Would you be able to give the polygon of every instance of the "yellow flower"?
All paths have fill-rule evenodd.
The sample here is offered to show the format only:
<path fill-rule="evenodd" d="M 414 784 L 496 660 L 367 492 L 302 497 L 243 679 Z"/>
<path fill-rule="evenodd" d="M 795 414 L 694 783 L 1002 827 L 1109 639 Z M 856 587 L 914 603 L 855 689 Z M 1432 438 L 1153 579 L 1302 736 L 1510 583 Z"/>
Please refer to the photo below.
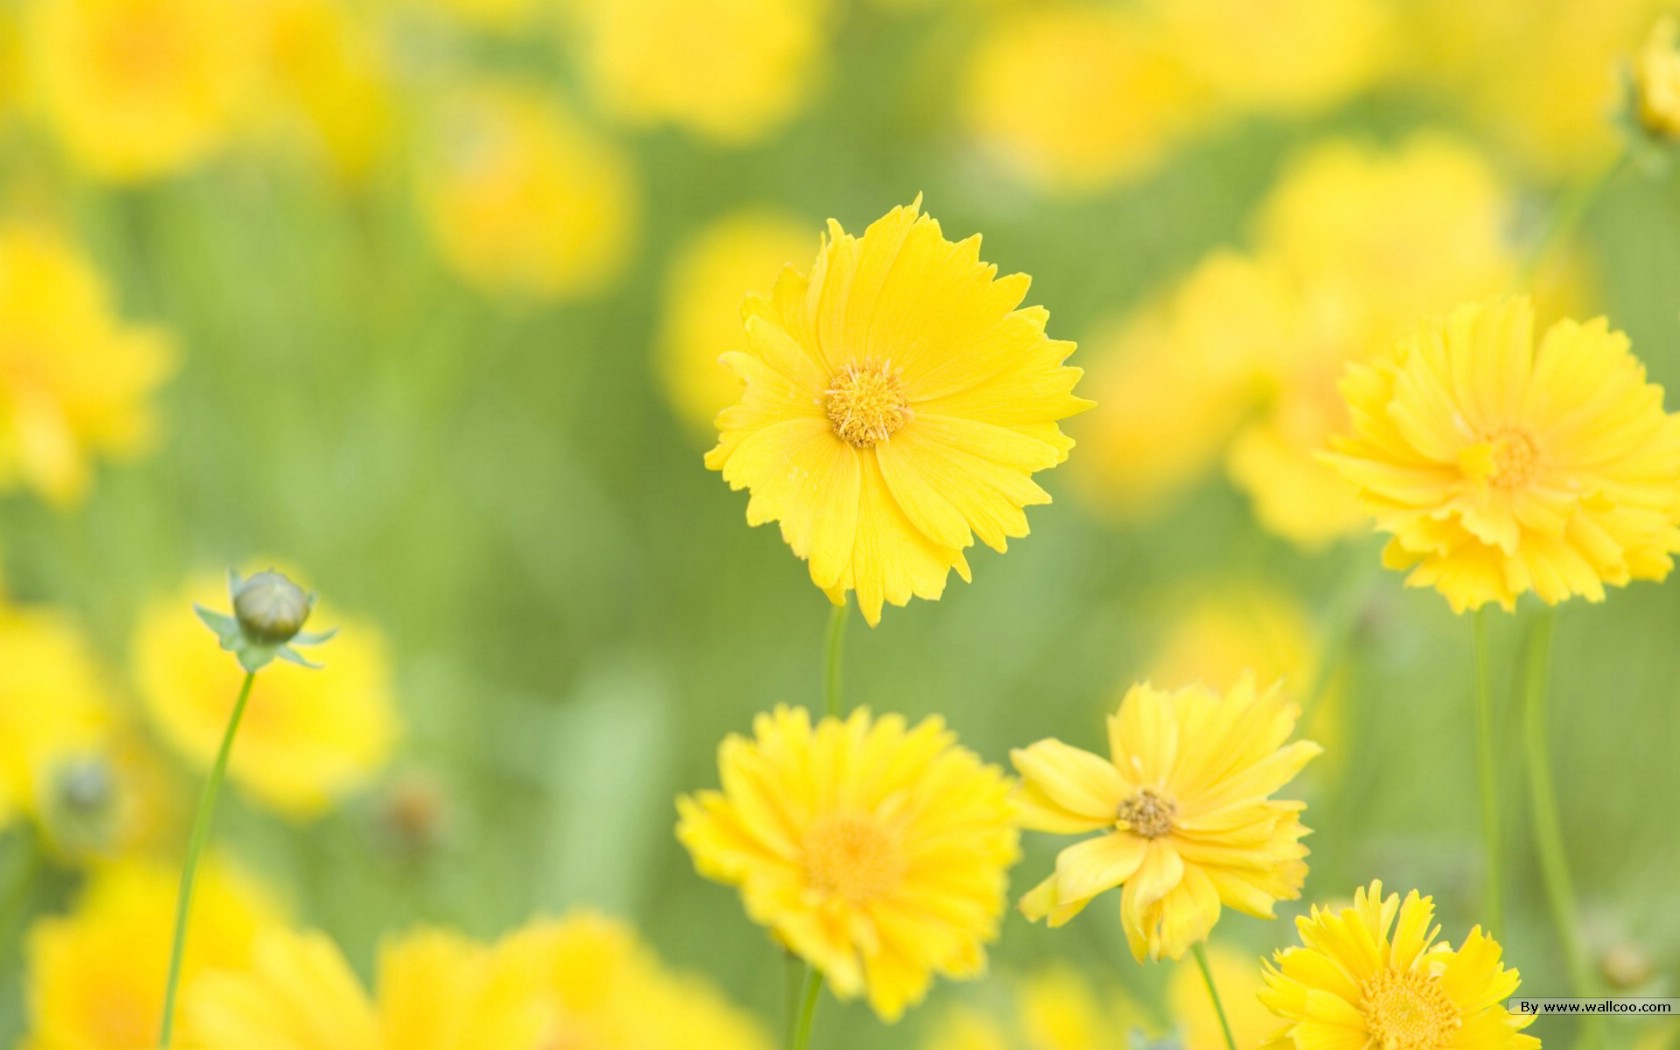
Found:
<path fill-rule="evenodd" d="M 1183 59 L 1194 75 L 1216 93 L 1221 105 L 1236 110 L 1306 114 L 1338 104 L 1373 83 L 1385 70 L 1388 46 L 1394 36 L 1388 4 L 1382 0 L 1294 0 L 1260 5 L 1234 0 L 1151 0 L 1147 9 L 1161 24 L 1169 47 Z"/>
<path fill-rule="evenodd" d="M 240 7 L 220 0 L 31 0 L 26 35 L 34 90 L 50 126 L 75 162 L 96 177 L 122 181 L 141 180 L 180 172 L 207 158 L 226 143 L 245 102 L 256 55 L 254 37 Z"/>
<path fill-rule="evenodd" d="M 1225 904 L 1254 916 L 1271 917 L 1274 901 L 1297 897 L 1306 872 L 1300 802 L 1270 800 L 1321 748 L 1308 740 L 1287 744 L 1300 709 L 1282 700 L 1277 686 L 1257 695 L 1251 675 L 1245 675 L 1226 695 L 1198 685 L 1169 694 L 1145 683 L 1132 687 L 1108 723 L 1110 756 L 1108 760 L 1050 738 L 1011 753 L 1022 782 L 1023 826 L 1063 834 L 1103 833 L 1061 851 L 1053 874 L 1023 898 L 1020 907 L 1030 920 L 1046 918 L 1053 927 L 1067 922 L 1100 893 L 1122 884 L 1121 918 L 1132 951 L 1138 959 L 1180 958 L 1191 946 L 1206 939 Z"/>
<path fill-rule="evenodd" d="M 821 77 L 826 56 L 828 5 L 824 0 L 584 0 L 574 4 L 582 50 L 581 70 L 601 107 L 636 125 L 669 121 L 725 144 L 742 144 L 762 138 L 798 112 Z"/>
<path fill-rule="evenodd" d="M 1149 26 L 1133 15 L 1087 7 L 1026 5 L 997 19 L 980 41 L 967 67 L 962 119 L 980 145 L 1026 179 L 1051 189 L 1081 191 L 1148 174 L 1178 142 L 1203 122 L 1198 87 Z"/>
<path fill-rule="evenodd" d="M 489 948 L 443 931 L 420 931 L 388 942 L 380 952 L 377 999 L 364 991 L 335 945 L 319 934 L 275 931 L 258 940 L 249 969 L 208 974 L 193 985 L 186 998 L 187 1042 L 195 1050 L 242 1050 L 281 1039 L 290 1050 L 361 1050 L 380 1046 L 411 1050 L 548 1050 L 559 1047 L 612 1047 L 616 1050 L 660 1050 L 681 1044 L 728 1050 L 768 1050 L 770 1045 L 756 1023 L 701 982 L 668 973 L 624 925 L 594 915 L 580 914 L 558 921 L 541 921 Z"/>
<path fill-rule="evenodd" d="M 134 455 L 148 448 L 155 425 L 147 399 L 171 368 L 172 353 L 162 333 L 153 328 L 126 325 L 114 317 L 104 283 L 90 263 L 62 237 L 43 228 L 16 222 L 0 225 L 0 347 L 0 489 L 23 483 L 59 505 L 75 502 L 86 492 L 95 455 Z"/>
<path fill-rule="evenodd" d="M 985 965 L 984 943 L 995 937 L 1004 901 L 1007 869 L 1017 857 L 1017 836 L 1006 777 L 960 746 L 936 716 L 908 729 L 903 717 L 855 711 L 844 721 L 828 717 L 813 728 L 805 711 L 781 706 L 755 720 L 755 741 L 731 735 L 719 749 L 722 789 L 680 798 L 678 835 L 704 876 L 740 887 L 748 915 L 823 973 L 835 994 L 846 999 L 865 992 L 876 1013 L 890 1022 L 925 995 L 934 973 L 959 978 L 976 976 Z"/>
<path fill-rule="evenodd" d="M 1390 568 L 1411 569 L 1408 585 L 1437 587 L 1458 612 L 1495 600 L 1509 610 L 1520 593 L 1532 590 L 1549 605 L 1576 594 L 1602 601 L 1605 586 L 1666 577 L 1680 541 L 1680 417 L 1663 412 L 1661 388 L 1646 382 L 1645 369 L 1629 351 L 1627 338 L 1599 319 L 1582 324 L 1566 320 L 1553 324 L 1535 344 L 1533 308 L 1526 298 L 1468 304 L 1425 323 L 1381 360 L 1351 367 L 1342 388 L 1353 415 L 1353 433 L 1336 440 L 1331 460 L 1359 490 L 1379 529 L 1393 535 L 1383 556 Z"/>
<path fill-rule="evenodd" d="M 398 732 L 384 643 L 375 627 L 339 619 L 340 633 L 321 655 L 323 670 L 311 670 L 278 660 L 257 675 L 229 765 L 229 778 L 259 801 L 292 819 L 307 819 L 324 811 L 337 797 L 365 783 L 386 761 Z M 225 602 L 225 583 L 204 578 L 179 594 L 157 602 L 143 613 L 134 646 L 136 682 L 150 716 L 168 742 L 203 769 L 211 765 L 245 674 L 231 654 L 222 651 L 191 610 L 194 600 L 212 608 Z M 331 625 L 331 617 L 311 624 Z"/>
<path fill-rule="evenodd" d="M 1010 1050 L 1013 1046 L 1038 1050 L 1095 1050 L 1100 1047 L 1123 1046 L 1131 1033 L 1150 1033 L 1142 1010 L 1126 993 L 1115 987 L 1096 988 L 1075 969 L 1064 964 L 1055 964 L 1015 981 L 1003 1008 L 988 1012 L 973 1007 L 947 1011 L 923 1045 L 926 1050 Z M 1009 1024 L 1002 1017 L 1013 1016 Z"/>
<path fill-rule="evenodd" d="M 846 234 L 834 220 L 809 277 L 784 269 L 770 298 L 747 298 L 746 348 L 723 357 L 745 384 L 740 401 L 719 414 L 720 442 L 705 458 L 733 487 L 753 490 L 746 513 L 750 525 L 779 520 L 783 537 L 798 556 L 808 559 L 811 578 L 838 605 L 852 589 L 868 623 L 878 623 L 883 602 L 906 605 L 911 597 L 939 598 L 951 569 L 970 578 L 964 551 L 977 536 L 997 551 L 1028 532 L 1024 507 L 1050 501 L 1030 475 L 1064 461 L 1072 445 L 1055 423 L 1089 406 L 1071 393 L 1081 371 L 1061 365 L 1074 345 L 1045 335 L 1048 312 L 1038 307 L 1018 308 L 1031 280 L 1021 273 L 995 280 L 995 267 L 979 262 L 979 236 L 955 244 L 943 238 L 938 222 L 919 213 L 920 198 L 873 223 L 861 238 Z"/>
<path fill-rule="evenodd" d="M 667 273 L 659 344 L 661 377 L 668 398 L 682 419 L 696 431 L 709 433 L 718 411 L 740 398 L 741 381 L 719 358 L 724 351 L 741 349 L 746 343 L 740 312 L 744 288 L 767 292 L 775 274 L 810 257 L 814 238 L 802 222 L 784 213 L 766 210 L 736 212 L 707 226 L 679 249 Z"/>
<path fill-rule="evenodd" d="M 637 219 L 638 203 L 631 164 L 612 143 L 589 130 L 553 101 L 527 88 L 492 83 L 457 90 L 439 104 L 440 119 L 420 181 L 419 199 L 424 218 L 446 262 L 468 282 L 490 291 L 535 298 L 567 298 L 598 292 L 616 278 L 629 257 Z"/>
<path fill-rule="evenodd" d="M 1668 138 L 1680 137 L 1680 21 L 1672 14 L 1665 14 L 1654 25 L 1644 45 L 1636 55 L 1633 68 L 1639 117 L 1646 129 L 1656 136 Z"/>
<path fill-rule="evenodd" d="M 352 8 L 331 0 L 261 0 L 256 8 L 266 55 L 264 95 L 274 134 L 284 143 L 300 148 L 312 159 L 325 164 L 334 176 L 353 184 L 365 181 L 394 144 L 396 129 L 395 101 L 389 61 L 374 36 L 373 27 Z"/>
<path fill-rule="evenodd" d="M 1357 891 L 1353 907 L 1337 911 L 1316 907 L 1295 922 L 1303 945 L 1283 950 L 1266 969 L 1261 1001 L 1288 1025 L 1268 1046 L 1275 1048 L 1319 1047 L 1329 1050 L 1357 1050 L 1364 1047 L 1425 1047 L 1443 1050 L 1527 1050 L 1540 1047 L 1540 1040 L 1520 1033 L 1534 1018 L 1506 1011 L 1505 1002 L 1519 986 L 1519 972 L 1502 967 L 1500 946 L 1476 926 L 1457 950 L 1436 941 L 1432 899 L 1412 891 L 1402 903 L 1397 893 L 1383 898 L 1381 881 Z"/>
<path fill-rule="evenodd" d="M 1276 1030 L 1276 1020 L 1257 997 L 1265 986 L 1253 959 L 1227 948 L 1211 945 L 1207 951 L 1208 962 L 1238 1048 L 1258 1047 Z M 1191 962 L 1182 961 L 1175 965 L 1167 987 L 1167 1002 L 1181 1034 L 1183 1050 L 1223 1050 L 1226 1046 L 1221 1026 L 1199 968 Z"/>
<path fill-rule="evenodd" d="M 30 1019 L 24 1045 L 31 1050 L 132 1050 L 154 1046 L 161 1021 L 163 991 L 167 974 L 179 872 L 175 866 L 122 860 L 97 871 L 72 915 L 39 920 L 31 929 L 26 944 L 25 998 Z M 212 857 L 199 869 L 191 926 L 183 960 L 183 981 L 187 986 L 208 970 L 246 965 L 258 933 L 280 922 L 276 907 L 262 888 Z"/>
<path fill-rule="evenodd" d="M 111 735 L 114 720 L 110 696 L 89 643 L 68 619 L 50 610 L 0 606 L 0 741 L 0 828 L 20 817 L 42 818 L 49 807 L 57 774 L 69 763 L 102 750 Z"/>

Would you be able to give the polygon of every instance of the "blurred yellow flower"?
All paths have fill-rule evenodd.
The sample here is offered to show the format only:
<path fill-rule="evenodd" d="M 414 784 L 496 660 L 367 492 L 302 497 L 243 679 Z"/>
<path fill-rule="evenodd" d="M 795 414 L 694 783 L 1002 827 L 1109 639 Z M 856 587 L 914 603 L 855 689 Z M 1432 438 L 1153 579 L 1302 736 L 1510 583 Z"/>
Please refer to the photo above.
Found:
<path fill-rule="evenodd" d="M 1150 0 L 1146 8 L 1162 27 L 1167 46 L 1184 61 L 1191 73 L 1215 94 L 1219 106 L 1233 110 L 1307 114 L 1335 106 L 1372 84 L 1386 70 L 1394 29 L 1388 0 L 1283 0 L 1262 5 L 1233 0 Z"/>
<path fill-rule="evenodd" d="M 985 965 L 984 943 L 996 937 L 1009 867 L 1019 855 L 1008 782 L 1000 771 L 959 746 L 937 716 L 909 729 L 901 716 L 874 718 L 860 708 L 843 721 L 828 717 L 813 728 L 805 710 L 782 706 L 755 719 L 755 740 L 730 735 L 719 749 L 722 789 L 680 798 L 678 834 L 702 875 L 740 888 L 749 917 L 770 928 L 776 939 L 822 972 L 836 995 L 848 999 L 864 992 L 877 1015 L 891 1022 L 924 996 L 935 973 L 957 978 L 976 977 Z"/>
<path fill-rule="evenodd" d="M 741 396 L 741 380 L 719 358 L 726 351 L 743 349 L 747 341 L 742 325 L 742 303 L 746 289 L 767 293 L 776 274 L 811 257 L 814 239 L 805 223 L 780 211 L 754 209 L 736 212 L 715 221 L 687 240 L 678 250 L 666 274 L 659 349 L 660 375 L 667 397 L 685 423 L 697 432 L 711 433 L 716 414 Z"/>
<path fill-rule="evenodd" d="M 1336 439 L 1330 460 L 1359 491 L 1379 530 L 1394 534 L 1383 555 L 1389 568 L 1411 569 L 1408 585 L 1437 587 L 1458 612 L 1495 600 L 1509 610 L 1520 593 L 1532 590 L 1549 605 L 1576 594 L 1602 601 L 1605 586 L 1666 577 L 1680 539 L 1680 417 L 1663 411 L 1661 387 L 1649 383 L 1625 336 L 1609 329 L 1605 320 L 1556 322 L 1535 342 L 1533 309 L 1526 297 L 1469 304 L 1424 323 L 1381 360 L 1351 367 L 1342 387 L 1353 415 L 1352 435 Z"/>
<path fill-rule="evenodd" d="M 261 0 L 257 8 L 266 58 L 263 100 L 276 135 L 327 166 L 336 177 L 353 184 L 365 180 L 395 144 L 397 115 L 389 61 L 362 9 L 330 0 Z"/>
<path fill-rule="evenodd" d="M 247 100 L 257 55 L 252 25 L 240 6 L 217 0 L 26 0 L 26 43 L 33 91 L 51 128 L 76 164 L 96 177 L 120 181 L 142 180 L 181 172 L 207 158 L 226 143 Z"/>
<path fill-rule="evenodd" d="M 111 735 L 114 718 L 110 696 L 89 643 L 71 621 L 54 611 L 0 605 L 0 828 L 21 817 L 41 819 L 51 800 L 55 780 L 62 767 L 102 749 Z"/>
<path fill-rule="evenodd" d="M 1437 942 L 1432 899 L 1411 891 L 1402 903 L 1397 893 L 1384 898 L 1380 880 L 1356 892 L 1353 907 L 1337 911 L 1314 907 L 1311 915 L 1295 920 L 1302 944 L 1280 952 L 1265 970 L 1266 987 L 1259 998 L 1288 1024 L 1267 1046 L 1278 1049 L 1306 1046 L 1459 1047 L 1480 1050 L 1537 1050 L 1541 1041 L 1520 1033 L 1534 1018 L 1506 1010 L 1505 1002 L 1519 986 L 1519 972 L 1502 966 L 1500 946 L 1476 926 L 1457 950 Z"/>
<path fill-rule="evenodd" d="M 1039 185 L 1056 190 L 1090 190 L 1148 173 L 1204 117 L 1199 88 L 1150 26 L 1133 14 L 1096 8 L 1055 4 L 1026 6 L 996 18 L 967 64 L 961 114 L 971 136 L 1009 169 Z"/>
<path fill-rule="evenodd" d="M 584 0 L 575 4 L 582 72 L 600 108 L 635 125 L 670 122 L 725 144 L 743 144 L 765 137 L 799 111 L 821 79 L 827 56 L 829 5 L 826 0 Z"/>
<path fill-rule="evenodd" d="M 158 329 L 125 324 L 113 314 L 106 287 L 97 271 L 65 238 L 43 227 L 15 221 L 0 224 L 0 490 L 23 483 L 61 506 L 80 499 L 89 485 L 93 457 L 134 455 L 148 448 L 155 422 L 147 399 L 172 368 L 172 350 Z"/>
<path fill-rule="evenodd" d="M 1277 1028 L 1276 1019 L 1258 998 L 1265 985 L 1255 959 L 1226 947 L 1211 945 L 1207 951 L 1208 962 L 1238 1048 L 1260 1047 Z M 1226 1043 L 1205 982 L 1197 966 L 1191 962 L 1181 961 L 1175 965 L 1167 987 L 1167 1002 L 1180 1034 L 1183 1050 L 1225 1050 Z"/>
<path fill-rule="evenodd" d="M 1644 45 L 1635 56 L 1633 70 L 1639 116 L 1642 123 L 1653 135 L 1669 138 L 1680 137 L 1680 20 L 1672 14 L 1666 14 L 1655 23 Z"/>
<path fill-rule="evenodd" d="M 1059 927 L 1080 912 L 1097 894 L 1122 884 L 1121 918 L 1131 950 L 1138 959 L 1180 958 L 1191 946 L 1206 939 L 1225 905 L 1259 917 L 1271 917 L 1274 901 L 1297 897 L 1306 873 L 1302 803 L 1269 799 L 1322 749 L 1311 741 L 1288 742 L 1300 708 L 1283 700 L 1276 686 L 1257 694 L 1252 675 L 1244 675 L 1227 694 L 1196 685 L 1170 694 L 1145 683 L 1132 687 L 1108 723 L 1110 756 L 1106 759 L 1050 738 L 1011 753 L 1020 777 L 1023 827 L 1061 834 L 1103 833 L 1061 851 L 1053 874 L 1020 900 L 1024 915 Z"/>
<path fill-rule="evenodd" d="M 260 802 L 294 820 L 318 816 L 340 796 L 364 784 L 387 760 L 398 732 L 383 638 L 373 626 L 340 619 L 340 633 L 320 656 L 326 668 L 315 671 L 277 660 L 258 674 L 230 761 L 228 777 Z M 196 601 L 212 608 L 225 602 L 225 583 L 203 578 L 181 593 L 152 604 L 142 615 L 134 644 L 135 678 L 148 713 L 168 742 L 201 768 L 208 768 L 217 750 L 245 672 L 195 617 L 191 604 Z"/>
<path fill-rule="evenodd" d="M 615 145 L 582 125 L 556 102 L 530 88 L 484 83 L 458 90 L 442 100 L 418 191 L 422 214 L 446 262 L 467 281 L 489 291 L 535 298 L 567 298 L 599 292 L 618 276 L 631 253 L 639 209 L 633 169 Z"/>
<path fill-rule="evenodd" d="M 1096 988 L 1074 968 L 1065 964 L 1055 964 L 1011 982 L 1013 995 L 989 1012 L 969 1006 L 947 1011 L 921 1045 L 928 1050 L 1084 1050 L 1126 1045 L 1130 1034 L 1151 1029 L 1142 1010 L 1124 991 L 1113 987 Z"/>
<path fill-rule="evenodd" d="M 553 0 L 401 0 L 407 4 L 422 8 L 429 8 L 449 22 L 453 23 L 453 28 L 509 35 L 533 29 L 554 16 L 557 5 Z"/>
<path fill-rule="evenodd" d="M 540 921 L 488 948 L 443 931 L 420 931 L 389 941 L 380 952 L 377 999 L 365 992 L 336 947 L 321 934 L 272 931 L 258 940 L 249 969 L 208 974 L 192 986 L 185 1006 L 190 1044 L 197 1050 L 244 1050 L 273 1043 L 294 1050 L 361 1050 L 380 1046 L 409 1050 L 548 1050 L 559 1047 L 611 1047 L 615 1050 L 660 1050 L 681 1045 L 734 1050 L 768 1050 L 770 1044 L 751 1017 L 733 1008 L 705 983 L 668 973 L 626 926 L 584 913 L 556 921 Z"/>
<path fill-rule="evenodd" d="M 1170 499 L 1206 474 L 1265 391 L 1262 365 L 1295 352 L 1290 342 L 1301 338 L 1281 272 L 1231 251 L 1211 254 L 1171 293 L 1143 307 L 1114 330 L 1086 343 L 1092 348 L 1091 376 L 1097 408 L 1070 427 L 1085 450 L 1074 470 L 1083 494 L 1099 508 L 1125 518 L 1145 517 L 1163 509 Z"/>
<path fill-rule="evenodd" d="M 173 866 L 128 860 L 98 869 L 71 915 L 38 920 L 31 929 L 26 944 L 25 998 L 30 1020 L 23 1046 L 31 1050 L 135 1050 L 155 1046 L 162 1013 L 162 995 L 168 967 L 179 871 Z M 183 958 L 183 979 L 189 984 L 205 971 L 246 965 L 258 934 L 280 922 L 279 911 L 262 888 L 212 857 L 200 870 L 194 901 L 192 929 Z"/>
<path fill-rule="evenodd" d="M 852 589 L 869 624 L 878 623 L 883 602 L 904 606 L 913 595 L 937 600 L 952 568 L 969 579 L 965 550 L 978 537 L 997 551 L 1029 532 L 1024 507 L 1051 499 L 1030 477 L 1063 461 L 1072 445 L 1055 423 L 1089 406 L 1070 392 L 1082 373 L 1062 364 L 1074 345 L 1046 336 L 1047 310 L 1019 307 L 1031 280 L 1021 273 L 996 280 L 996 268 L 980 262 L 978 235 L 956 244 L 944 239 L 938 222 L 919 213 L 920 198 L 872 224 L 861 239 L 845 233 L 834 220 L 809 277 L 784 269 L 770 298 L 747 298 L 745 349 L 723 357 L 745 384 L 740 401 L 719 414 L 720 441 L 705 459 L 734 489 L 749 488 L 748 523 L 780 522 L 783 538 L 809 565 L 810 577 L 838 605 Z"/>

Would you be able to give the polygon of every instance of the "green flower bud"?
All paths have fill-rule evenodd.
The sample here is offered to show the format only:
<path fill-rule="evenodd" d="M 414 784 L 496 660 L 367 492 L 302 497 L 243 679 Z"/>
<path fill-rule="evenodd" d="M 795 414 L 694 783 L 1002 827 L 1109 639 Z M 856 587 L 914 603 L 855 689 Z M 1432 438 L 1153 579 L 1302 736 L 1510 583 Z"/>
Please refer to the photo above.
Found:
<path fill-rule="evenodd" d="M 241 584 L 233 596 L 234 612 L 241 628 L 249 637 L 267 644 L 283 644 L 294 638 L 302 628 L 312 610 L 313 598 L 281 573 L 270 570 L 253 575 Z"/>

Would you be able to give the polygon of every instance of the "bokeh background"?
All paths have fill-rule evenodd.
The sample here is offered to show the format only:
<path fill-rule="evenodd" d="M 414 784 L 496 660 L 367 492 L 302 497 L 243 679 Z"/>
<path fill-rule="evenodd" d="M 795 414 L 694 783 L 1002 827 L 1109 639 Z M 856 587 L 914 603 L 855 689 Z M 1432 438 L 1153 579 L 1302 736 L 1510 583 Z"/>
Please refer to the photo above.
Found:
<path fill-rule="evenodd" d="M 818 704 L 825 602 L 773 529 L 746 527 L 744 501 L 699 462 L 734 382 L 715 360 L 737 338 L 740 298 L 813 259 L 825 218 L 854 231 L 919 193 L 952 238 L 984 233 L 983 259 L 1027 274 L 1098 406 L 1067 426 L 1080 443 L 1009 553 L 974 555 L 974 582 L 851 630 L 844 669 L 847 700 L 917 716 L 937 713 L 990 761 L 1045 735 L 1096 748 L 1104 716 L 1131 681 L 1227 683 L 1244 665 L 1287 680 L 1328 752 L 1303 778 L 1312 851 L 1304 903 L 1345 898 L 1373 877 L 1435 895 L 1450 940 L 1481 919 L 1469 621 L 1376 567 L 1380 542 L 1326 489 L 1312 452 L 1336 424 L 1335 375 L 1419 314 L 1532 285 L 1546 314 L 1607 315 L 1663 384 L 1680 371 L 1680 186 L 1648 145 L 1619 166 L 1630 64 L 1663 5 L 1645 0 L 1331 0 L 1063 3 L 945 0 L 7 0 L 0 4 L 0 557 L 0 1046 L 31 1028 L 24 989 L 47 978 L 30 932 L 76 911 L 88 879 L 144 856 L 171 869 L 237 673 L 185 610 L 217 596 L 219 573 L 282 565 L 322 595 L 318 623 L 344 626 L 316 680 L 275 678 L 276 718 L 249 727 L 216 830 L 224 854 L 368 973 L 380 938 L 425 923 L 492 938 L 536 915 L 590 906 L 628 920 L 673 968 L 704 975 L 779 1032 L 791 968 L 725 888 L 700 880 L 672 834 L 676 794 L 716 784 L 716 743 L 776 701 Z M 1604 991 L 1680 995 L 1680 592 L 1670 582 L 1561 610 L 1553 700 L 1556 779 L 1588 937 Z M 1213 1046 L 1175 967 L 1130 961 L 1113 898 L 1057 932 L 1008 917 L 985 984 L 937 984 L 929 1002 L 886 1031 L 859 1005 L 823 1007 L 822 1046 L 1123 1046 L 1031 1035 L 1034 979 L 1066 964 L 1064 1014 L 1125 997 L 1127 1024 Z M 1531 994 L 1567 995 L 1560 949 L 1546 920 L 1521 785 L 1515 704 L 1502 701 L 1511 902 L 1502 941 Z M 1227 914 L 1213 938 L 1251 975 L 1292 928 Z M 1492 625 L 1506 701 L 1532 609 Z M 1016 893 L 1048 871 L 1056 843 L 1030 834 Z M 1672 1030 L 1624 1022 L 1615 1045 L 1670 1046 Z M 1573 200 L 1585 207 L 1577 232 L 1540 250 Z"/>

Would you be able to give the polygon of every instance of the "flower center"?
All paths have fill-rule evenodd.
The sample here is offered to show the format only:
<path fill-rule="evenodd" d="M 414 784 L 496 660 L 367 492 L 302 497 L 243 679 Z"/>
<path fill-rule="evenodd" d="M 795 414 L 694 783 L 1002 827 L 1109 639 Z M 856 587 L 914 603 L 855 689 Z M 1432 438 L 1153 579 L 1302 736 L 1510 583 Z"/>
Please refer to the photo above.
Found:
<path fill-rule="evenodd" d="M 1539 459 L 1539 452 L 1533 438 L 1522 429 L 1506 428 L 1463 450 L 1459 457 L 1461 467 L 1470 478 L 1509 490 L 1522 486 L 1533 478 L 1537 470 Z"/>
<path fill-rule="evenodd" d="M 806 834 L 804 844 L 804 866 L 811 885 L 824 893 L 842 898 L 853 904 L 861 904 L 887 895 L 898 887 L 904 872 L 903 856 L 895 837 L 877 820 L 868 816 L 834 814 L 816 820 Z"/>
<path fill-rule="evenodd" d="M 1384 1050 L 1438 1050 L 1448 1045 L 1462 1024 L 1460 1013 L 1435 979 L 1420 971 L 1401 972 L 1385 968 L 1366 980 L 1361 987 L 1359 1006 L 1374 1046 Z"/>
<path fill-rule="evenodd" d="M 1127 823 L 1134 834 L 1151 839 L 1158 838 L 1172 831 L 1171 820 L 1176 812 L 1176 804 L 1170 799 L 1159 794 L 1148 788 L 1142 788 L 1134 795 L 1120 803 L 1117 809 L 1117 818 Z"/>
<path fill-rule="evenodd" d="M 856 448 L 868 448 L 888 439 L 910 419 L 912 412 L 902 386 L 900 371 L 892 367 L 890 361 L 879 363 L 870 361 L 849 363 L 833 376 L 823 396 L 823 406 L 836 436 Z"/>

